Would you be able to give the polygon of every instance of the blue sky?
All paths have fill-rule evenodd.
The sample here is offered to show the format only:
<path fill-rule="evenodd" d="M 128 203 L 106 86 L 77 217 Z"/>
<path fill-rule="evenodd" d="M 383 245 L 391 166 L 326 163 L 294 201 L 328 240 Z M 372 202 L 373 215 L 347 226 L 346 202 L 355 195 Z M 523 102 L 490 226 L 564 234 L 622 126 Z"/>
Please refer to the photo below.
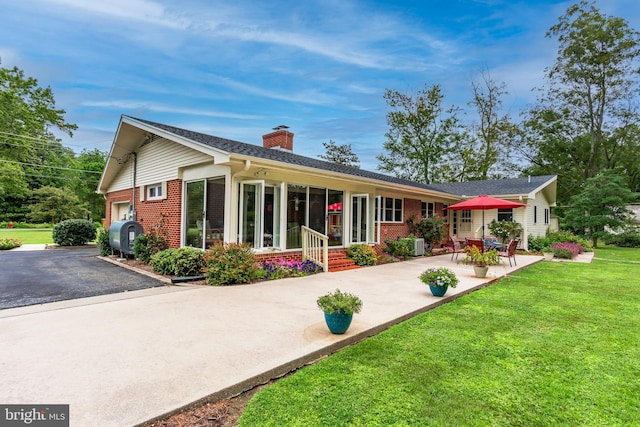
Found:
<path fill-rule="evenodd" d="M 80 126 L 73 138 L 63 138 L 63 143 L 78 152 L 83 148 L 109 150 L 121 113 L 249 143 L 261 144 L 261 136 L 277 125 L 288 125 L 295 134 L 294 153 L 315 157 L 323 152 L 322 142 L 333 140 L 340 144 L 351 144 L 364 169 L 375 170 L 387 128 L 385 115 L 389 110 L 382 96 L 388 87 L 408 94 L 435 84 L 442 85 L 446 106 L 454 105 L 470 111 L 462 118 L 469 123 L 475 119 L 467 104 L 471 97 L 471 83 L 485 69 L 496 82 L 505 82 L 509 95 L 504 98 L 504 111 L 517 121 L 519 112 L 536 100 L 532 89 L 543 85 L 544 69 L 554 63 L 557 43 L 544 35 L 573 2 L 542 0 L 357 1 L 349 0 L 301 1 L 108 0 L 0 0 L 0 56 L 3 68 L 17 66 L 53 90 L 58 107 L 66 110 L 67 120 Z M 600 0 L 597 5 L 603 13 L 625 18 L 633 29 L 640 30 L 640 3 L 636 0 Z"/>

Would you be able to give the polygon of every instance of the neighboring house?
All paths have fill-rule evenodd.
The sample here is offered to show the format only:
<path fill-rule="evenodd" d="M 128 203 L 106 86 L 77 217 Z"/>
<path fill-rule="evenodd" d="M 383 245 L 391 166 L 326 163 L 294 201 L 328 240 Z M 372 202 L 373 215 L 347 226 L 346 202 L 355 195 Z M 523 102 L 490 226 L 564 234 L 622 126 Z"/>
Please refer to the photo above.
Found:
<path fill-rule="evenodd" d="M 525 220 L 527 233 L 543 234 L 548 226 L 549 208 L 555 204 L 555 177 L 532 177 L 528 185 L 523 185 L 521 179 L 467 183 L 478 185 L 478 192 L 456 190 L 455 184 L 425 185 L 376 173 L 293 154 L 293 134 L 281 126 L 263 137 L 263 146 L 243 143 L 122 115 L 98 189 L 106 198 L 106 225 L 121 219 L 136 219 L 147 231 L 163 220 L 169 234 L 169 242 L 172 247 L 189 246 L 205 248 L 217 242 L 245 242 L 252 245 L 261 258 L 279 258 L 300 259 L 302 243 L 302 225 L 327 235 L 329 246 L 338 251 L 356 243 L 382 244 L 386 238 L 404 237 L 409 233 L 407 219 L 430 215 L 447 217 L 455 233 L 462 237 L 471 236 L 480 223 L 479 216 L 473 211 L 470 227 L 464 212 L 448 212 L 444 207 L 464 199 L 463 194 L 471 196 L 483 194 L 520 200 L 532 206 L 514 210 L 512 217 Z"/>

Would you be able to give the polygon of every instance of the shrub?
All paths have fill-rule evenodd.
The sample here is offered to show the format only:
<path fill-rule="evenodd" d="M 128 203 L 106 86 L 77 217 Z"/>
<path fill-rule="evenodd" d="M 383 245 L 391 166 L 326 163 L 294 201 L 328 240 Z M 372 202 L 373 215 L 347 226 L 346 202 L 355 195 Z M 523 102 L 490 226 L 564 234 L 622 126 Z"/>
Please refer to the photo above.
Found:
<path fill-rule="evenodd" d="M 373 248 L 366 244 L 355 244 L 350 246 L 347 250 L 347 254 L 348 258 L 354 260 L 356 265 L 361 266 L 368 266 L 376 264 L 377 254 Z"/>
<path fill-rule="evenodd" d="M 12 221 L 0 221 L 0 228 L 9 228 L 9 222 L 12 222 L 12 228 L 40 229 L 47 228 L 52 228 L 52 225 L 49 223 L 32 223 Z"/>
<path fill-rule="evenodd" d="M 158 234 L 152 233 L 137 235 L 133 243 L 133 253 L 135 258 L 147 264 L 151 261 L 152 256 L 164 250 L 168 249 L 168 244 L 166 240 Z"/>
<path fill-rule="evenodd" d="M 624 247 L 635 248 L 640 247 L 640 231 L 628 230 L 618 234 L 611 234 L 607 236 L 604 240 L 606 244 L 619 246 L 620 247 Z"/>
<path fill-rule="evenodd" d="M 210 248 L 207 252 L 207 270 L 208 284 L 217 286 L 224 285 L 230 285 L 248 283 L 259 277 L 262 270 L 257 264 L 255 255 L 249 244 L 238 244 L 234 243 L 224 244 L 218 243 Z"/>
<path fill-rule="evenodd" d="M 193 276 L 201 274 L 206 266 L 205 257 L 205 253 L 201 250 L 190 247 L 184 247 L 177 249 L 171 248 L 159 252 L 153 255 L 150 260 L 150 264 L 154 271 L 160 274 L 178 276 Z"/>
<path fill-rule="evenodd" d="M 84 245 L 88 242 L 93 241 L 96 237 L 96 225 L 91 221 L 79 219 L 72 219 L 68 220 L 65 220 L 55 225 L 52 231 L 53 242 L 62 246 L 80 246 Z"/>
<path fill-rule="evenodd" d="M 109 241 L 109 233 L 107 229 L 101 227 L 97 231 L 97 245 L 101 256 L 109 256 L 112 252 Z"/>
<path fill-rule="evenodd" d="M 161 218 L 155 226 L 150 227 L 146 233 L 138 236 L 134 239 L 133 246 L 133 253 L 135 258 L 143 262 L 148 264 L 152 256 L 159 252 L 169 248 L 168 239 L 168 231 L 165 225 L 168 215 L 164 214 L 161 214 Z"/>
<path fill-rule="evenodd" d="M 582 245 L 572 242 L 565 242 L 561 243 L 556 243 L 551 246 L 555 257 L 559 258 L 568 259 L 573 259 L 579 254 L 584 252 L 584 248 Z"/>
<path fill-rule="evenodd" d="M 407 238 L 396 240 L 385 239 L 386 247 L 382 250 L 391 255 L 406 259 L 414 254 L 414 246 L 415 236 L 409 235 Z"/>
<path fill-rule="evenodd" d="M 301 277 L 317 273 L 323 268 L 311 260 L 300 261 L 279 259 L 279 260 L 271 262 L 265 262 L 262 267 L 264 271 L 264 278 L 271 280 L 289 277 Z"/>
<path fill-rule="evenodd" d="M 528 235 L 528 247 L 529 251 L 541 252 L 544 247 L 547 247 L 557 243 L 575 243 L 579 244 L 587 251 L 591 251 L 592 247 L 591 243 L 585 239 L 575 235 L 567 231 L 560 231 L 556 232 L 548 230 L 545 237 Z"/>
<path fill-rule="evenodd" d="M 581 245 L 586 251 L 592 251 L 592 246 L 591 242 L 579 236 L 575 235 L 568 231 L 557 231 L 559 232 L 552 231 L 548 231 L 547 236 L 550 240 L 549 244 L 559 243 L 563 243 L 567 242 L 572 243 L 577 243 Z"/>
<path fill-rule="evenodd" d="M 528 238 L 528 251 L 538 252 L 542 251 L 544 247 L 549 247 L 551 243 L 550 239 L 546 237 L 529 235 Z"/>
<path fill-rule="evenodd" d="M 429 218 L 421 218 L 418 222 L 410 221 L 409 224 L 411 230 L 414 231 L 424 238 L 427 248 L 432 248 L 446 237 L 447 233 L 445 225 L 445 218 L 427 217 Z"/>
<path fill-rule="evenodd" d="M 520 236 L 523 231 L 522 225 L 517 222 L 513 221 L 496 221 L 494 218 L 488 226 L 491 233 L 502 243 L 506 243 L 510 240 Z"/>
<path fill-rule="evenodd" d="M 22 241 L 16 238 L 0 238 L 0 250 L 7 250 L 14 249 L 14 248 L 22 246 Z"/>

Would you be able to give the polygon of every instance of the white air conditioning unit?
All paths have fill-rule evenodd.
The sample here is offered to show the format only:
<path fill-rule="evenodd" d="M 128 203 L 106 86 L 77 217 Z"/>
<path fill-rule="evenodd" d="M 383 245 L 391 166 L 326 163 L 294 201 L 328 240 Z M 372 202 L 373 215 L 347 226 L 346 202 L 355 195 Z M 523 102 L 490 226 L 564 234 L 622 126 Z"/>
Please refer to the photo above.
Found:
<path fill-rule="evenodd" d="M 417 256 L 424 256 L 425 250 L 425 243 L 423 238 L 416 238 L 414 241 L 414 255 Z"/>

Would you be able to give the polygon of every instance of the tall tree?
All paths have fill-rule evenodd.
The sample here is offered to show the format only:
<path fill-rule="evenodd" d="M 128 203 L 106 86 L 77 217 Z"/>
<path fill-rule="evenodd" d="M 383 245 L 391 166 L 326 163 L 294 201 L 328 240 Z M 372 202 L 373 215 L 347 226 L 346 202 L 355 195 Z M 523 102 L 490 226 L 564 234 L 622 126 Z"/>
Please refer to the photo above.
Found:
<path fill-rule="evenodd" d="M 96 149 L 90 150 L 85 149 L 74 159 L 73 166 L 73 177 L 70 181 L 69 186 L 72 187 L 80 202 L 85 204 L 89 208 L 92 220 L 99 221 L 105 217 L 105 200 L 104 195 L 96 193 L 101 175 L 106 163 L 107 154 Z"/>
<path fill-rule="evenodd" d="M 69 188 L 57 188 L 46 186 L 33 191 L 33 195 L 35 202 L 30 207 L 29 219 L 38 222 L 49 222 L 54 224 L 67 219 L 81 219 L 90 213 L 86 207 Z"/>
<path fill-rule="evenodd" d="M 628 23 L 622 18 L 605 16 L 591 3 L 582 1 L 570 7 L 548 33 L 547 37 L 557 37 L 559 44 L 556 62 L 546 73 L 548 87 L 543 90 L 537 106 L 528 113 L 526 126 L 529 133 L 528 144 L 523 147 L 521 153 L 533 163 L 530 170 L 536 173 L 559 173 L 565 184 L 569 184 L 559 196 L 564 201 L 577 192 L 586 179 L 596 176 L 600 171 L 614 168 L 623 162 L 629 140 L 623 137 L 627 133 L 624 129 L 637 123 L 638 117 L 634 100 L 638 93 L 640 40 L 639 33 L 629 28 Z"/>
<path fill-rule="evenodd" d="M 6 216 L 8 212 L 13 212 L 17 215 L 23 215 L 26 209 L 24 205 L 29 195 L 28 190 L 47 185 L 62 185 L 57 174 L 52 172 L 45 166 L 67 167 L 73 156 L 73 151 L 64 148 L 52 133 L 53 127 L 69 135 L 78 127 L 74 124 L 67 123 L 64 118 L 65 111 L 56 107 L 53 93 L 50 87 L 40 87 L 36 79 L 25 76 L 24 72 L 16 67 L 10 69 L 0 67 L 0 159 L 0 209 Z"/>
<path fill-rule="evenodd" d="M 597 240 L 605 236 L 607 227 L 614 229 L 623 226 L 630 213 L 626 208 L 627 204 L 633 200 L 634 194 L 628 188 L 622 177 L 612 170 L 607 170 L 587 180 L 583 189 L 577 194 L 571 198 L 570 208 L 565 213 L 566 226 L 578 233 L 591 239 L 594 247 L 597 247 Z"/>
<path fill-rule="evenodd" d="M 338 145 L 335 141 L 332 140 L 322 143 L 325 149 L 325 154 L 318 155 L 319 158 L 333 163 L 360 168 L 360 162 L 358 157 L 352 150 L 351 144 L 346 144 Z"/>
<path fill-rule="evenodd" d="M 453 107 L 445 111 L 442 106 L 444 97 L 438 84 L 419 91 L 413 96 L 401 93 L 395 90 L 387 89 L 384 96 L 388 106 L 393 110 L 387 113 L 387 123 L 389 127 L 383 147 L 386 152 L 376 157 L 379 162 L 378 169 L 392 174 L 398 177 L 424 183 L 438 182 L 443 180 L 441 169 L 453 147 L 460 138 L 458 119 L 456 115 L 457 109 Z"/>
<path fill-rule="evenodd" d="M 494 178 L 504 178 L 505 165 L 511 153 L 510 144 L 515 127 L 511 122 L 508 114 L 502 114 L 502 98 L 508 94 L 505 82 L 499 83 L 494 81 L 488 72 L 482 72 L 480 78 L 472 82 L 472 90 L 473 98 L 470 105 L 476 109 L 478 122 L 473 128 L 473 137 L 476 142 L 474 155 L 476 179 L 483 180 Z"/>

